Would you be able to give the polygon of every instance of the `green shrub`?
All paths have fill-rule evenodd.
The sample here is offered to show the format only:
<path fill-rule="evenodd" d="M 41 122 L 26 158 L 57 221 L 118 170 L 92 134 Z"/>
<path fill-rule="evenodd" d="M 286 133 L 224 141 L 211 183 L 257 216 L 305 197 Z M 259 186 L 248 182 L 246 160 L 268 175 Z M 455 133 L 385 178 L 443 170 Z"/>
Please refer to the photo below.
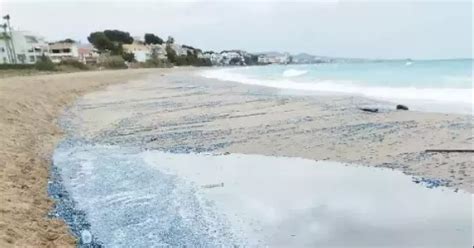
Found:
<path fill-rule="evenodd" d="M 142 67 L 149 68 L 168 68 L 172 67 L 172 65 L 168 60 L 164 59 L 159 59 L 155 58 L 157 59 L 150 59 L 148 60 L 144 63 L 142 63 Z"/>
<path fill-rule="evenodd" d="M 56 70 L 56 66 L 49 58 L 44 55 L 42 55 L 39 60 L 35 63 L 35 69 L 42 71 L 54 71 Z"/>
<path fill-rule="evenodd" d="M 133 62 L 135 61 L 135 57 L 133 53 L 122 52 L 124 53 L 122 53 L 122 57 L 125 61 L 129 62 Z"/>
<path fill-rule="evenodd" d="M 210 59 L 204 58 L 199 58 L 194 54 L 190 54 L 186 55 L 176 56 L 174 64 L 178 66 L 212 66 L 212 61 L 211 63 Z"/>
<path fill-rule="evenodd" d="M 17 69 L 22 70 L 35 69 L 35 65 L 33 64 L 0 64 L 0 70 L 6 70 Z"/>
<path fill-rule="evenodd" d="M 86 65 L 76 60 L 68 59 L 70 60 L 63 60 L 58 64 L 62 66 L 66 66 L 74 68 L 81 70 L 89 70 L 90 68 Z"/>
<path fill-rule="evenodd" d="M 101 66 L 108 69 L 123 69 L 127 68 L 127 65 L 125 63 L 124 59 L 120 56 L 105 56 L 100 59 L 99 66 Z"/>

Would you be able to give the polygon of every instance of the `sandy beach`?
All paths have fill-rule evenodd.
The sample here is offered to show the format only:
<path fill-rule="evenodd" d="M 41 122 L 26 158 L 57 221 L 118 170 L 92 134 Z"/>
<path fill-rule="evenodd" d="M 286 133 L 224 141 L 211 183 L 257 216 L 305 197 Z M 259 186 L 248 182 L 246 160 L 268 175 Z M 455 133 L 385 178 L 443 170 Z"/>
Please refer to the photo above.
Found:
<path fill-rule="evenodd" d="M 2 198 L 0 230 L 0 246 L 74 246 L 75 242 L 62 221 L 48 219 L 47 214 L 53 204 L 47 195 L 48 171 L 53 150 L 64 133 L 58 127 L 57 118 L 63 120 L 62 125 L 69 134 L 84 137 L 93 142 L 118 146 L 137 145 L 146 150 L 156 150 L 176 152 L 201 152 L 255 154 L 304 158 L 314 160 L 327 160 L 359 164 L 367 166 L 392 168 L 414 176 L 431 179 L 441 179 L 445 185 L 472 193 L 472 155 L 458 153 L 448 154 L 424 153 L 425 148 L 472 148 L 472 116 L 388 110 L 376 114 L 359 111 L 358 106 L 373 106 L 381 103 L 372 100 L 349 96 L 303 95 L 276 89 L 245 85 L 202 78 L 197 75 L 198 70 L 168 69 L 167 71 L 135 70 L 95 72 L 41 76 L 7 78 L 0 81 L 1 149 L 0 194 Z M 81 95 L 96 90 L 82 97 L 68 112 L 62 112 Z M 106 90 L 100 90 L 111 83 L 126 83 L 109 86 Z"/>
<path fill-rule="evenodd" d="M 426 153 L 425 149 L 472 149 L 472 116 L 465 115 L 430 113 L 410 111 L 395 111 L 395 103 L 385 103 L 369 99 L 345 95 L 308 95 L 295 92 L 203 78 L 197 75 L 197 71 L 192 70 L 160 75 L 152 75 L 144 81 L 110 87 L 108 90 L 87 95 L 72 112 L 79 111 L 81 123 L 73 126 L 75 131 L 105 143 L 122 145 L 137 141 L 144 148 L 180 152 L 221 152 L 296 157 L 318 160 L 328 160 L 397 169 L 411 175 L 445 180 L 448 186 L 472 192 L 472 155 L 468 153 Z M 362 106 L 382 106 L 389 106 L 378 113 L 368 113 L 357 109 Z"/>
<path fill-rule="evenodd" d="M 63 221 L 50 219 L 46 216 L 52 207 L 53 202 L 47 196 L 48 171 L 51 161 L 52 152 L 63 132 L 57 126 L 56 119 L 62 112 L 82 94 L 103 88 L 107 85 L 115 83 L 122 83 L 139 78 L 155 70 L 143 69 L 135 70 L 105 71 L 49 75 L 40 75 L 20 77 L 12 77 L 0 79 L 0 149 L 0 214 L 0 247 L 75 247 L 75 241 Z"/>
<path fill-rule="evenodd" d="M 246 247 L 286 246 L 291 247 L 335 247 L 347 241 L 357 247 L 396 245 L 402 247 L 461 247 L 471 243 L 471 229 L 472 157 L 467 153 L 426 153 L 425 148 L 470 148 L 472 136 L 472 116 L 395 110 L 396 103 L 383 102 L 355 96 L 298 92 L 211 79 L 201 77 L 201 69 L 178 70 L 163 74 L 151 74 L 147 77 L 130 83 L 110 86 L 107 90 L 94 92 L 84 96 L 59 119 L 67 136 L 55 151 L 54 170 L 60 171 L 63 181 L 59 183 L 70 193 L 54 193 L 53 197 L 61 202 L 58 212 L 70 223 L 77 237 L 85 229 L 94 235 L 94 243 L 116 246 L 129 246 L 133 244 L 144 247 L 156 244 L 175 246 L 214 246 L 234 244 Z M 367 113 L 358 108 L 378 106 L 380 113 Z M 333 171 L 325 176 L 319 174 L 324 168 Z M 141 233 L 149 235 L 148 239 L 139 239 Z M 77 223 L 71 215 L 85 220 Z M 406 212 L 401 213 L 397 206 L 404 206 Z M 71 196 L 78 204 L 69 204 Z M 422 231 L 424 236 L 410 235 Z M 308 165 L 317 160 L 319 165 Z M 346 166 L 357 171 L 353 173 Z"/>

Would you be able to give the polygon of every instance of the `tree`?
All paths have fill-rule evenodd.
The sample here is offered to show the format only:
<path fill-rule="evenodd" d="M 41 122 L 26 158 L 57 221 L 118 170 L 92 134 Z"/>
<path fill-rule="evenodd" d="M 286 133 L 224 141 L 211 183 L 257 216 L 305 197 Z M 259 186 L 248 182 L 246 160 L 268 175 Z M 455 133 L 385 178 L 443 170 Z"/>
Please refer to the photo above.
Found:
<path fill-rule="evenodd" d="M 170 43 L 169 42 L 166 46 L 165 50 L 166 50 L 167 57 L 169 61 L 169 62 L 174 63 L 176 62 L 177 55 L 175 50 L 171 47 Z"/>
<path fill-rule="evenodd" d="M 250 55 L 244 56 L 244 60 L 246 65 L 257 65 L 258 63 L 258 56 L 253 54 L 248 54 Z"/>
<path fill-rule="evenodd" d="M 159 45 L 163 44 L 163 40 L 159 37 L 151 33 L 146 33 L 144 36 L 145 44 L 161 44 Z"/>
<path fill-rule="evenodd" d="M 68 38 L 66 38 L 66 39 L 58 41 L 58 43 L 76 43 L 76 41 L 72 39 Z"/>
<path fill-rule="evenodd" d="M 115 44 L 114 48 L 111 52 L 112 55 L 123 55 L 124 51 L 122 43 L 117 43 L 119 44 Z"/>
<path fill-rule="evenodd" d="M 126 62 L 131 62 L 135 61 L 135 54 L 131 53 L 122 53 L 122 56 L 123 60 L 128 61 Z"/>
<path fill-rule="evenodd" d="M 133 43 L 133 39 L 130 35 L 130 33 L 118 30 L 104 30 L 104 32 L 103 32 L 108 39 L 113 42 L 121 43 L 125 44 L 129 44 Z"/>
<path fill-rule="evenodd" d="M 174 38 L 172 36 L 168 36 L 168 38 L 166 42 L 168 44 L 173 44 L 174 42 Z"/>
<path fill-rule="evenodd" d="M 229 65 L 241 65 L 242 63 L 241 59 L 237 57 L 233 57 L 229 62 Z"/>
<path fill-rule="evenodd" d="M 35 65 L 35 67 L 37 70 L 48 71 L 52 71 L 56 70 L 56 66 L 55 65 L 51 60 L 50 58 L 43 54 L 38 60 Z"/>
<path fill-rule="evenodd" d="M 90 34 L 87 39 L 94 47 L 101 51 L 114 51 L 116 48 L 114 44 L 104 33 L 105 32 L 94 32 Z"/>
<path fill-rule="evenodd" d="M 135 60 L 134 54 L 132 53 L 126 53 L 125 51 L 122 55 L 122 57 L 125 61 L 130 62 L 134 62 Z"/>

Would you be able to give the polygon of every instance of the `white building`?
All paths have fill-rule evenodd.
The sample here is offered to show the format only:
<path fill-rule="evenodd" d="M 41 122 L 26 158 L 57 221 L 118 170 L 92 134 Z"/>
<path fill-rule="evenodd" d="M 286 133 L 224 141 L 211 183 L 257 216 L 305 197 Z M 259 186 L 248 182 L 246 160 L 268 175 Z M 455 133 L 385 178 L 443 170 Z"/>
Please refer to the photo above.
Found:
<path fill-rule="evenodd" d="M 166 53 L 166 45 L 164 44 L 150 44 L 148 45 L 141 41 L 137 39 L 136 38 L 132 44 L 124 44 L 123 47 L 124 51 L 128 53 L 133 53 L 134 57 L 137 62 L 145 62 L 150 59 L 152 59 L 154 55 L 155 57 L 159 59 L 165 59 L 167 58 Z"/>
<path fill-rule="evenodd" d="M 48 45 L 45 41 L 43 37 L 37 35 L 27 31 L 19 31 L 13 30 L 11 33 L 11 38 L 0 36 L 0 63 L 33 64 L 37 62 L 42 55 L 48 55 Z"/>
<path fill-rule="evenodd" d="M 95 48 L 90 44 L 79 44 L 78 46 L 79 61 L 85 64 L 98 64 L 99 54 Z"/>
<path fill-rule="evenodd" d="M 150 46 L 146 45 L 142 42 L 138 40 L 133 40 L 135 41 L 131 44 L 123 44 L 123 48 L 125 52 L 134 54 L 134 57 L 137 62 L 144 62 L 150 59 L 152 54 L 152 50 L 151 50 Z"/>
<path fill-rule="evenodd" d="M 242 55 L 240 51 L 223 51 L 220 53 L 220 57 L 219 64 L 224 65 L 244 65 L 245 63 L 245 59 L 243 55 Z"/>
<path fill-rule="evenodd" d="M 206 51 L 206 52 L 199 54 L 198 57 L 199 58 L 209 59 L 213 65 L 218 65 L 221 59 L 221 58 L 220 54 L 212 51 Z"/>
<path fill-rule="evenodd" d="M 187 55 L 187 49 L 184 49 L 181 45 L 173 43 L 173 44 L 170 45 L 173 50 L 175 51 L 177 56 L 183 56 Z"/>
<path fill-rule="evenodd" d="M 149 45 L 150 48 L 152 53 L 152 57 L 155 56 L 159 59 L 165 59 L 167 58 L 166 53 L 166 45 L 164 44 L 158 45 L 160 44 L 157 44 L 153 45 Z"/>
<path fill-rule="evenodd" d="M 53 43 L 49 43 L 49 56 L 51 60 L 55 63 L 59 63 L 63 60 L 79 60 L 79 50 L 77 44 L 72 42 L 57 42 Z"/>
<path fill-rule="evenodd" d="M 261 54 L 258 58 L 258 63 L 263 64 L 288 64 L 290 61 L 290 55 L 287 53 L 283 54 Z"/>

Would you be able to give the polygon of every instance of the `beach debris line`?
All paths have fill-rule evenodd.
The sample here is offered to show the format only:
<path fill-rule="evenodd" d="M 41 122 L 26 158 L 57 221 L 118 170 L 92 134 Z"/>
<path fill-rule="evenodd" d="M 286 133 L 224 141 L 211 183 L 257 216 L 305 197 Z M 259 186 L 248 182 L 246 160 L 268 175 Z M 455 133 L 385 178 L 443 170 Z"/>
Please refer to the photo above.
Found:
<path fill-rule="evenodd" d="M 440 186 L 447 187 L 451 184 L 450 183 L 448 180 L 438 179 L 433 179 L 427 178 L 421 177 L 423 178 L 418 178 L 414 177 L 412 181 L 418 184 L 421 184 L 430 189 L 440 187 Z"/>
<path fill-rule="evenodd" d="M 213 188 L 220 187 L 224 187 L 224 183 L 222 182 L 223 183 L 215 184 L 209 184 L 203 185 L 200 187 L 205 188 Z"/>
<path fill-rule="evenodd" d="M 435 152 L 442 153 L 459 153 L 474 152 L 474 150 L 472 149 L 428 149 L 424 151 L 428 153 L 437 153 Z"/>
<path fill-rule="evenodd" d="M 361 110 L 367 112 L 376 113 L 380 110 L 377 108 L 358 108 Z"/>
<path fill-rule="evenodd" d="M 409 108 L 407 106 L 399 104 L 399 105 L 396 106 L 396 109 L 399 110 L 409 110 Z"/>
<path fill-rule="evenodd" d="M 63 183 L 63 179 L 55 163 L 53 162 L 50 173 L 50 180 L 48 183 L 48 195 L 55 200 L 55 208 L 47 215 L 51 218 L 61 218 L 67 223 L 74 237 L 78 239 L 78 247 L 103 247 L 103 243 L 95 236 L 91 232 L 91 226 L 87 219 L 84 211 L 80 210 L 76 207 L 76 203 L 72 198 L 66 189 Z"/>

